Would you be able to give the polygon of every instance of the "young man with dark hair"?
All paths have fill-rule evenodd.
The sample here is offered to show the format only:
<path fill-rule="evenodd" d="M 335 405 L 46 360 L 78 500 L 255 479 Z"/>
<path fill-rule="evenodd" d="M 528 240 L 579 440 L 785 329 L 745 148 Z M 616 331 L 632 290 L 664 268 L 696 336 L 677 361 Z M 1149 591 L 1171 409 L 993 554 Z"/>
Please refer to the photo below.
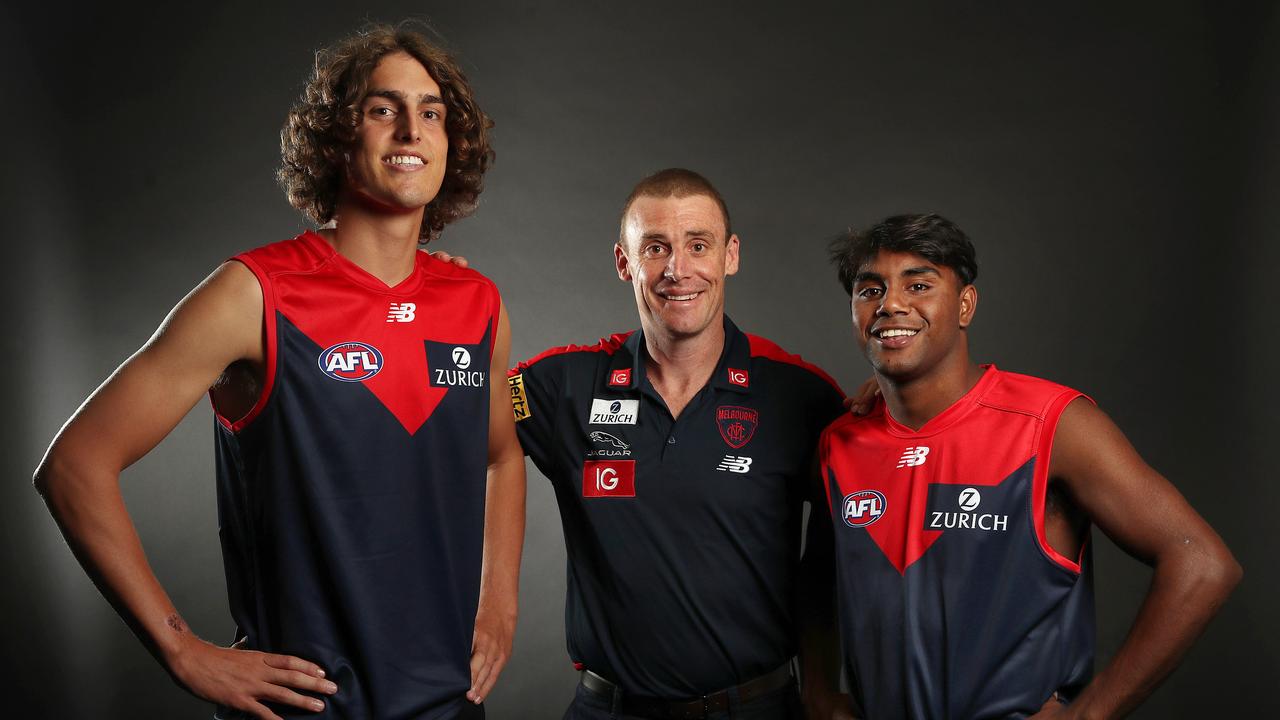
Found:
<path fill-rule="evenodd" d="M 314 74 L 282 133 L 282 181 L 293 204 L 327 227 L 235 256 L 180 302 L 153 337 L 89 398 L 53 441 L 35 480 L 76 555 L 117 611 L 182 687 L 220 706 L 222 716 L 274 718 L 304 710 L 336 718 L 449 718 L 475 715 L 511 650 L 524 515 L 524 466 L 500 377 L 507 367 L 510 329 L 497 289 L 485 277 L 421 253 L 418 244 L 472 209 L 489 159 L 488 121 L 454 60 L 409 29 L 375 26 L 318 55 Z M 239 629 L 232 649 L 209 644 L 191 633 L 149 567 L 119 491 L 119 473 L 158 443 L 207 392 L 216 414 L 219 521 L 232 613 Z"/>
<path fill-rule="evenodd" d="M 1113 718 L 1131 711 L 1171 671 L 1239 581 L 1242 571 L 1222 541 L 1169 482 L 1144 462 L 1114 423 L 1083 394 L 1051 382 L 975 364 L 969 356 L 966 330 L 975 315 L 977 266 L 973 246 L 958 226 L 935 214 L 891 217 L 863 233 L 852 233 L 832 245 L 841 283 L 850 295 L 854 335 L 873 368 L 885 401 L 865 417 L 843 416 L 824 431 L 819 449 L 835 534 L 840 614 L 848 677 L 864 718 Z M 1095 626 L 1088 536 L 1091 523 L 1155 571 L 1150 591 L 1124 644 L 1104 670 L 1093 676 Z"/>
<path fill-rule="evenodd" d="M 666 169 L 641 181 L 625 203 L 615 254 L 617 275 L 633 287 L 641 328 L 592 345 L 555 348 L 517 366 L 508 377 L 521 445 L 556 490 L 569 558 L 566 618 L 569 655 L 583 675 L 566 718 L 794 718 L 801 712 L 790 662 L 797 651 L 799 627 L 812 614 L 796 608 L 797 596 L 817 597 L 823 592 L 801 593 L 800 526 L 803 500 L 822 502 L 812 463 L 818 432 L 841 411 L 842 392 L 825 373 L 767 340 L 741 331 L 724 314 L 726 279 L 738 270 L 739 243 L 720 195 L 704 177 L 685 169 Z M 816 659 L 803 667 L 810 702 L 823 687 Z"/>

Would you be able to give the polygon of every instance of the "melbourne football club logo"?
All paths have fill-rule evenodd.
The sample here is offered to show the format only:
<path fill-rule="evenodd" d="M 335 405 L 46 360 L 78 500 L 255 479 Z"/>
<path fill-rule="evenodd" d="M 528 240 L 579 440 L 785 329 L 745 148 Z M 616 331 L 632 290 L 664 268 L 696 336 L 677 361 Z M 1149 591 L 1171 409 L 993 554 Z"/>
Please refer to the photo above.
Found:
<path fill-rule="evenodd" d="M 377 374 L 383 368 L 383 357 L 379 350 L 368 344 L 354 341 L 349 341 L 333 345 L 321 352 L 318 359 L 318 367 L 330 378 L 345 382 L 361 382 Z"/>
<path fill-rule="evenodd" d="M 750 442 L 756 430 L 759 420 L 759 412 L 751 408 L 736 406 L 719 406 L 716 411 L 716 422 L 721 435 L 725 442 L 734 449 L 740 449 Z"/>
<path fill-rule="evenodd" d="M 844 522 L 851 527 L 858 528 L 867 526 L 875 522 L 883 516 L 887 505 L 885 496 L 877 490 L 862 490 L 845 496 L 842 505 L 842 511 Z"/>

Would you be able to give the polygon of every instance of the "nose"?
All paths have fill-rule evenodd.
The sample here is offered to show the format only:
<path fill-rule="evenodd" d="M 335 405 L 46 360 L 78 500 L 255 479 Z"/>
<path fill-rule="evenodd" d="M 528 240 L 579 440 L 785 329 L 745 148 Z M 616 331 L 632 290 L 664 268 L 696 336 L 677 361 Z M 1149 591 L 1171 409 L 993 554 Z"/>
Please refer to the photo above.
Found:
<path fill-rule="evenodd" d="M 690 261 L 685 250 L 678 245 L 672 247 L 664 272 L 664 277 L 673 281 L 678 281 L 688 276 L 688 269 Z"/>
<path fill-rule="evenodd" d="M 418 124 L 418 120 L 414 113 L 405 112 L 400 114 L 397 119 L 396 134 L 396 139 L 401 142 L 412 143 L 417 142 L 420 138 L 420 132 Z"/>
<path fill-rule="evenodd" d="M 905 293 L 901 288 L 891 286 L 886 287 L 880 303 L 877 309 L 877 315 L 884 316 L 890 316 L 900 314 L 907 314 L 908 310 Z"/>

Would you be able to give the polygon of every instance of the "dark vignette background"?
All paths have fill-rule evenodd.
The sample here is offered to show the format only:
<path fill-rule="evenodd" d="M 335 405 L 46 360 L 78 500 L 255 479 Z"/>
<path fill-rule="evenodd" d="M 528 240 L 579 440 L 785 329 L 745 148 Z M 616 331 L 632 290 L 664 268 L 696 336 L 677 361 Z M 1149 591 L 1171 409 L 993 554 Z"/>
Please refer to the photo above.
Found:
<path fill-rule="evenodd" d="M 6 255 L 5 481 L 0 499 L 5 696 L 30 718 L 206 718 L 208 708 L 176 688 L 95 591 L 65 547 L 28 480 L 50 438 L 79 402 L 150 335 L 169 308 L 221 261 L 239 250 L 294 235 L 304 226 L 273 182 L 278 129 L 306 74 L 313 49 L 349 32 L 365 19 L 427 18 L 458 53 L 496 127 L 498 157 L 477 215 L 449 229 L 439 245 L 467 256 L 502 287 L 513 321 L 516 358 L 636 325 L 630 290 L 613 276 L 610 253 L 620 202 L 636 179 L 666 165 L 695 167 L 722 187 L 743 243 L 743 270 L 729 285 L 729 310 L 738 323 L 818 362 L 851 390 L 869 373 L 850 340 L 846 301 L 823 260 L 825 239 L 902 211 L 938 211 L 959 222 L 979 245 L 982 302 L 971 340 L 978 358 L 1089 391 L 1222 534 L 1247 569 L 1245 582 L 1187 659 L 1137 717 L 1227 717 L 1263 708 L 1277 676 L 1273 513 L 1278 497 L 1268 462 L 1276 419 L 1274 291 L 1280 223 L 1280 20 L 1272 4 L 1202 3 L 831 3 L 380 3 L 374 11 L 308 1 L 285 8 L 266 3 L 156 4 L 149 10 L 29 3 L 0 9 L 5 78 L 3 191 Z M 162 445 L 123 476 L 124 491 L 155 569 L 193 629 L 216 642 L 231 640 L 215 521 L 210 410 L 202 402 Z M 575 684 L 563 647 L 564 543 L 546 480 L 532 470 L 520 620 L 514 657 L 488 704 L 491 717 L 558 718 Z M 1151 575 L 1096 532 L 1100 664 L 1118 648 Z"/>

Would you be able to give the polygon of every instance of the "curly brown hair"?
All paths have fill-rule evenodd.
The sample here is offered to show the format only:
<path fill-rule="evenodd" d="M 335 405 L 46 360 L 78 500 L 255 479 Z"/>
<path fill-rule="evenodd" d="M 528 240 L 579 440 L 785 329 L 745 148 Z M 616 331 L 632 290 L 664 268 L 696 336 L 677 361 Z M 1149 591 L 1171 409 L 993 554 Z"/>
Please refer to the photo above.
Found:
<path fill-rule="evenodd" d="M 444 181 L 437 195 L 426 207 L 419 237 L 424 244 L 437 237 L 445 225 L 471 214 L 483 189 L 483 175 L 494 157 L 487 134 L 493 123 L 476 103 L 470 85 L 455 60 L 447 52 L 429 43 L 422 34 L 402 23 L 398 25 L 372 24 L 333 46 L 317 51 L 314 70 L 298 102 L 293 106 L 281 131 L 282 164 L 276 175 L 293 206 L 321 225 L 332 220 L 344 174 L 344 153 L 354 140 L 370 76 L 382 57 L 402 51 L 417 59 L 440 87 L 446 106 L 445 123 L 449 146 Z"/>

